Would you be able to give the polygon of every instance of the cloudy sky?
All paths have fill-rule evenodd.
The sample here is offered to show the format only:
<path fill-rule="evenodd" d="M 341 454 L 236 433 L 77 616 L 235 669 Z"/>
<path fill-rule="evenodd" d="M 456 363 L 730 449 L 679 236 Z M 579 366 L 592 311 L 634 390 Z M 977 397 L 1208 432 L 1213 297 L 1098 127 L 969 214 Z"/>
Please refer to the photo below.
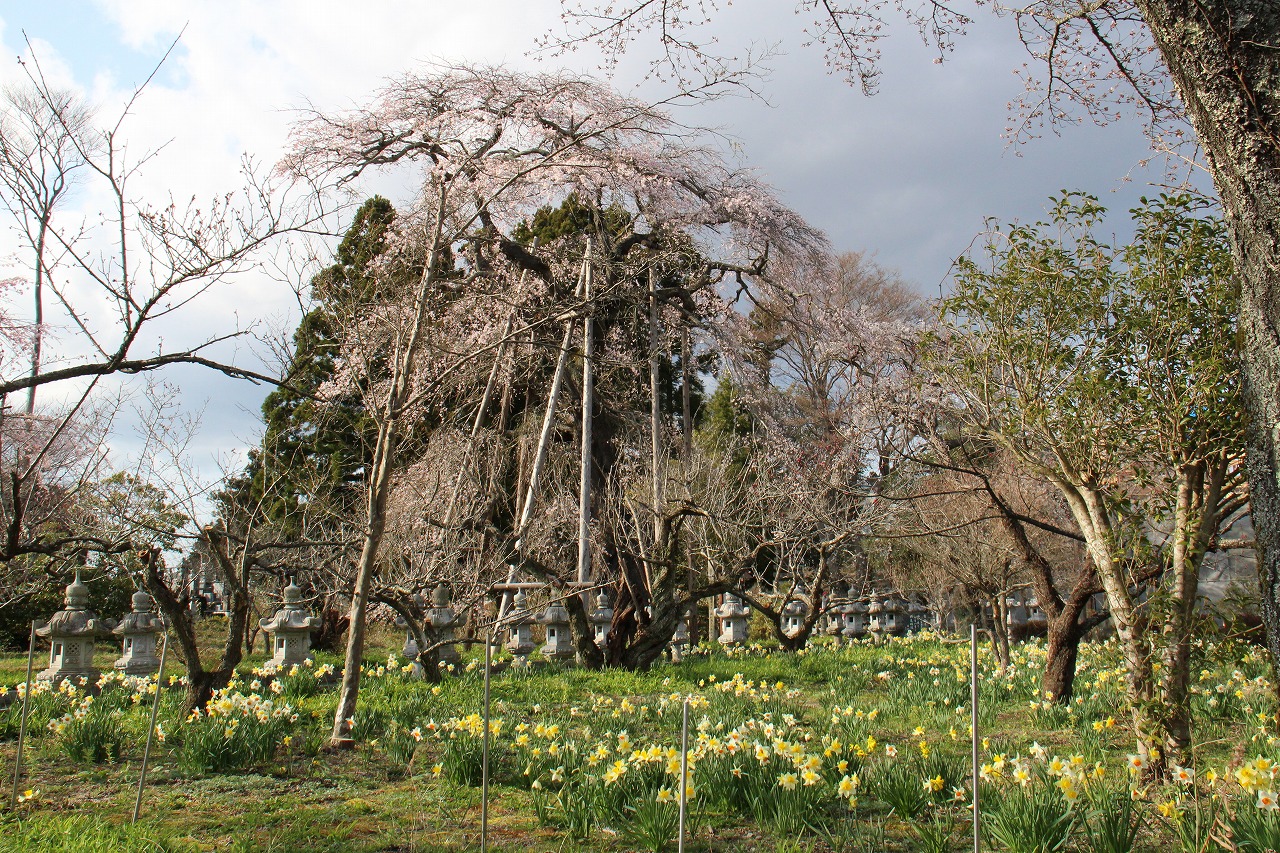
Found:
<path fill-rule="evenodd" d="M 738 0 L 717 31 L 727 49 L 776 38 L 783 49 L 761 89 L 768 100 L 730 99 L 679 114 L 686 124 L 718 127 L 742 161 L 758 170 L 789 204 L 829 234 L 836 249 L 866 250 L 929 296 L 940 292 L 952 258 L 965 250 L 988 216 L 1027 220 L 1041 215 L 1049 195 L 1065 188 L 1088 190 L 1123 212 L 1159 177 L 1138 167 L 1148 150 L 1137 123 L 1068 127 L 1015 149 L 1006 144 L 1007 104 L 1022 88 L 1012 71 L 1027 60 L 1009 21 L 984 17 L 941 66 L 910 28 L 898 28 L 884 44 L 883 78 L 878 95 L 868 99 L 825 71 L 820 50 L 802 48 L 801 23 L 777 0 Z M 84 92 L 103 118 L 117 114 L 126 94 L 143 81 L 176 38 L 178 43 L 124 126 L 131 152 L 160 149 L 136 186 L 153 199 L 200 197 L 236 187 L 242 154 L 270 164 L 280 155 L 289 124 L 308 103 L 329 110 L 362 103 L 383 79 L 428 60 L 475 61 L 532 69 L 555 65 L 591 72 L 598 60 L 588 52 L 541 62 L 528 55 L 535 36 L 558 23 L 557 0 L 401 0 L 369 3 L 358 14 L 351 4 L 316 0 L 207 0 L 107 0 L 54 3 L 0 0 L 0 82 L 20 81 L 29 38 L 44 72 L 58 84 Z M 204 429 L 192 451 L 204 461 L 253 440 L 261 389 L 179 372 L 185 406 L 203 411 Z M 266 280 L 241 279 L 207 298 L 188 322 L 212 330 L 261 316 L 287 327 L 296 316 L 296 305 L 287 289 Z M 655 97 L 663 91 L 642 80 L 643 51 L 621 68 L 614 83 Z M 86 192 L 72 200 L 82 213 L 91 216 L 103 201 Z"/>

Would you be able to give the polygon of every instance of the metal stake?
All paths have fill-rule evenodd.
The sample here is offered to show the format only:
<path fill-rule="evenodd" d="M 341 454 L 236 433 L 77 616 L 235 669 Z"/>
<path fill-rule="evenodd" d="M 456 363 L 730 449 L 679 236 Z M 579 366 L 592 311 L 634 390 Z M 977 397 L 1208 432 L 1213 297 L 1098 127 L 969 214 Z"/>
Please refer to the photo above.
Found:
<path fill-rule="evenodd" d="M 683 853 L 684 849 L 686 816 L 687 812 L 687 769 L 689 701 L 687 696 L 683 700 L 682 717 L 680 771 L 681 775 L 680 782 L 678 853 Z"/>
<path fill-rule="evenodd" d="M 14 775 L 10 803 L 10 811 L 16 810 L 18 791 L 20 785 L 25 734 L 28 716 L 34 653 L 36 640 L 36 622 L 32 620 L 29 642 L 29 646 L 21 714 L 19 735 L 17 744 Z"/>
<path fill-rule="evenodd" d="M 132 823 L 136 823 L 139 818 L 151 750 L 157 724 L 158 710 L 161 697 L 162 679 L 167 652 L 168 634 L 166 630 L 162 645 L 159 668 L 156 674 L 156 694 L 152 705 L 148 733 L 143 755 L 137 792 L 132 818 Z"/>
<path fill-rule="evenodd" d="M 971 682 L 971 729 L 972 771 L 973 849 L 974 853 L 980 853 L 980 821 L 979 802 L 980 768 L 978 723 L 978 679 L 977 626 L 975 622 L 971 626 L 970 670 Z"/>

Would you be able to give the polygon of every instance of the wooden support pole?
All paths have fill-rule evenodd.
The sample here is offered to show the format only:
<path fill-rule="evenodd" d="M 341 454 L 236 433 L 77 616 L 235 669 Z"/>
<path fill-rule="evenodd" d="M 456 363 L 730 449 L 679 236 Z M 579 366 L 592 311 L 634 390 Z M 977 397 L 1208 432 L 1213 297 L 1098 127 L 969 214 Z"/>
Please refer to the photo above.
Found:
<path fill-rule="evenodd" d="M 589 239 L 588 244 L 584 282 L 584 296 L 588 309 L 583 320 L 583 352 L 582 412 L 580 458 L 580 495 L 579 508 L 577 581 L 584 584 L 591 579 L 590 524 L 592 501 L 592 457 L 594 402 L 594 325 L 589 306 L 592 294 L 591 244 Z"/>

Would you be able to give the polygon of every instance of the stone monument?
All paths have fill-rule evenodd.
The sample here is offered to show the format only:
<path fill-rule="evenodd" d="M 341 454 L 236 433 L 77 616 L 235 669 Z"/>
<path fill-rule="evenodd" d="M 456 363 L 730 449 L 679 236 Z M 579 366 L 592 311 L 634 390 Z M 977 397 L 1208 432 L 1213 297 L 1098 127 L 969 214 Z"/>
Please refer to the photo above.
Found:
<path fill-rule="evenodd" d="M 513 601 L 513 611 L 515 615 L 509 625 L 506 648 L 511 651 L 518 664 L 522 665 L 527 664 L 529 655 L 535 647 L 530 626 L 530 617 L 527 611 L 527 599 L 524 589 L 519 589 L 516 594 Z"/>
<path fill-rule="evenodd" d="M 441 662 L 447 664 L 458 664 L 461 658 L 456 646 L 452 641 L 455 639 L 455 628 L 458 618 L 452 606 L 452 592 L 448 585 L 441 581 L 434 589 L 431 598 L 432 606 L 428 614 L 428 619 L 436 634 L 437 642 L 445 643 L 438 648 L 438 657 Z"/>
<path fill-rule="evenodd" d="M 570 634 L 570 615 L 561 601 L 552 601 L 538 618 L 545 631 L 545 641 L 541 649 L 542 655 L 551 660 L 565 660 L 573 658 L 575 653 Z"/>

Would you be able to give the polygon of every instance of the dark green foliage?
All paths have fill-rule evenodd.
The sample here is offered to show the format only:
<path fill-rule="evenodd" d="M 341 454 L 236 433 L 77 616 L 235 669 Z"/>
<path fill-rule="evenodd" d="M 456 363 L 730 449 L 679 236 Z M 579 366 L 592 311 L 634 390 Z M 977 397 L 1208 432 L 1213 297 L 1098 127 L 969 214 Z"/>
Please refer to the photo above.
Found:
<path fill-rule="evenodd" d="M 1049 785 L 1040 784 L 1026 788 L 1011 788 L 993 802 L 993 795 L 984 792 L 983 797 L 988 806 L 984 807 L 983 831 L 1002 849 L 1015 853 L 1051 853 L 1065 849 L 1070 841 L 1078 818 L 1064 798 Z"/>
<path fill-rule="evenodd" d="M 734 449 L 735 457 L 742 455 L 742 463 L 746 462 L 747 450 L 739 447 L 753 434 L 754 420 L 736 392 L 732 377 L 725 375 L 719 379 L 717 388 L 706 403 L 704 416 L 699 426 L 699 439 L 708 450 L 724 451 Z"/>
<path fill-rule="evenodd" d="M 47 620 L 57 611 L 63 608 L 64 589 L 69 580 L 48 579 L 31 594 L 20 598 L 0 608 L 0 649 L 25 651 L 28 645 L 32 620 Z M 89 589 L 90 607 L 103 618 L 118 619 L 131 609 L 131 597 L 136 588 L 132 580 L 125 573 L 102 574 L 95 570 L 85 570 L 81 578 Z M 41 666 L 41 655 L 47 653 L 47 643 L 43 652 L 38 648 L 36 654 L 37 666 Z"/>
<path fill-rule="evenodd" d="M 625 235 L 631 227 L 631 217 L 629 213 L 616 205 L 600 211 L 594 206 L 584 202 L 575 194 L 570 194 L 559 206 L 543 206 L 526 222 L 518 225 L 513 231 L 513 237 L 522 244 L 529 245 L 535 240 L 542 246 L 546 246 L 560 239 L 572 236 L 580 238 L 584 235 L 594 234 L 601 229 L 609 238 L 617 238 Z"/>
<path fill-rule="evenodd" d="M 1131 853 L 1144 817 L 1135 806 L 1134 799 L 1126 789 L 1112 792 L 1104 792 L 1097 797 L 1085 823 L 1085 833 L 1088 839 L 1090 849 L 1096 853 Z"/>
<path fill-rule="evenodd" d="M 227 502 L 243 507 L 259 505 L 265 518 L 296 534 L 299 523 L 298 514 L 303 505 L 325 500 L 339 513 L 357 499 L 377 431 L 359 392 L 320 402 L 315 397 L 325 383 L 334 378 L 342 342 L 341 318 L 351 313 L 355 307 L 378 299 L 378 285 L 369 266 L 386 250 L 386 238 L 397 214 L 389 201 L 376 195 L 361 206 L 335 255 L 335 263 L 313 278 L 312 295 L 317 305 L 304 315 L 294 335 L 294 357 L 284 386 L 269 394 L 261 407 L 266 428 L 262 446 L 252 451 L 246 475 L 226 492 Z"/>

